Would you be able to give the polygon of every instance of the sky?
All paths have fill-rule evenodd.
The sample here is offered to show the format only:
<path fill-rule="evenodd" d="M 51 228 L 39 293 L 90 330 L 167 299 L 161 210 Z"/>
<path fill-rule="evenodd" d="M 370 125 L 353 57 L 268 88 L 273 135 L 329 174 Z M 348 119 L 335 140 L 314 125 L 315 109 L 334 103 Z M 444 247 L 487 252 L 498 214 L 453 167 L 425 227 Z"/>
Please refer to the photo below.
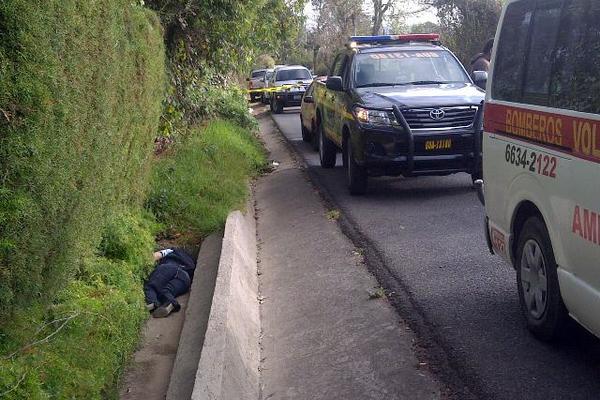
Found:
<path fill-rule="evenodd" d="M 433 22 L 437 22 L 437 18 L 435 14 L 434 10 L 429 9 L 429 10 L 424 11 L 417 14 L 413 14 L 407 17 L 407 24 L 410 25 L 429 21 Z M 313 27 L 315 23 L 315 14 L 312 8 L 310 0 L 305 7 L 304 13 L 308 18 L 308 26 Z M 421 8 L 416 0 L 407 0 L 408 5 L 410 10 L 418 10 Z"/>

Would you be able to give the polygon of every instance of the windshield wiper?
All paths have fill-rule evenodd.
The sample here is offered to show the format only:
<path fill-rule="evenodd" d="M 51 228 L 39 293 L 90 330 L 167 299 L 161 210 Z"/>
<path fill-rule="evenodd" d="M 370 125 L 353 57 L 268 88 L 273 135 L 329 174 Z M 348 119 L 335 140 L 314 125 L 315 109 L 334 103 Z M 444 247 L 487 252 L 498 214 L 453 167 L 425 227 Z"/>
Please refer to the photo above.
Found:
<path fill-rule="evenodd" d="M 395 83 L 385 83 L 379 82 L 377 83 L 371 83 L 358 86 L 355 87 L 358 88 L 377 87 L 392 86 L 396 86 L 399 84 Z"/>
<path fill-rule="evenodd" d="M 450 82 L 439 81 L 427 80 L 420 80 L 422 81 L 418 81 L 403 83 L 400 85 L 419 85 L 438 84 L 443 84 L 452 83 Z"/>

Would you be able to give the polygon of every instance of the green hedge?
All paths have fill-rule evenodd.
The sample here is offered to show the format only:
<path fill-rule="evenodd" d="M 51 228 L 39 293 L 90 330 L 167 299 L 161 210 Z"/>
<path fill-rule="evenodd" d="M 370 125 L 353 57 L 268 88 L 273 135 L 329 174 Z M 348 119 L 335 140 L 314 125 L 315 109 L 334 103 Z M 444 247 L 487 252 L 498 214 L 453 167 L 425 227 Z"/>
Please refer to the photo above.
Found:
<path fill-rule="evenodd" d="M 117 383 L 123 367 L 137 344 L 140 326 L 148 315 L 144 307 L 141 281 L 152 265 L 151 256 L 154 246 L 154 236 L 158 228 L 152 217 L 139 210 L 117 215 L 105 230 L 98 255 L 84 258 L 77 263 L 77 273 L 57 295 L 51 306 L 34 306 L 12 316 L 10 325 L 4 328 L 0 342 L 0 394 L 3 399 L 25 400 L 58 399 L 98 399 L 117 398 Z"/>
<path fill-rule="evenodd" d="M 78 260 L 91 256 L 100 243 L 104 227 L 122 204 L 142 201 L 150 165 L 153 140 L 159 120 L 164 89 L 164 54 L 162 32 L 158 19 L 138 1 L 126 0 L 85 1 L 81 0 L 1 0 L 0 5 L 0 320 L 2 325 L 20 307 L 47 304 L 55 297 L 59 289 L 67 286 L 79 269 Z"/>

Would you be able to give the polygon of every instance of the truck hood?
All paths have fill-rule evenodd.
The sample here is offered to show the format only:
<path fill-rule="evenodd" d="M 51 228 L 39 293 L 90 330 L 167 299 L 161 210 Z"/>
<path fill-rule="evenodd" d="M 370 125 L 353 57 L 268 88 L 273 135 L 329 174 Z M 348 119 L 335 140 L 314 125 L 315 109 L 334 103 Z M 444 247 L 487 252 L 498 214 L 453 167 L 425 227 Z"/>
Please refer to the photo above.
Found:
<path fill-rule="evenodd" d="M 306 79 L 304 80 L 296 80 L 282 81 L 278 81 L 274 82 L 274 86 L 277 87 L 277 86 L 290 85 L 302 84 L 304 86 L 308 86 L 311 82 L 312 84 L 312 79 Z"/>
<path fill-rule="evenodd" d="M 401 108 L 419 108 L 440 107 L 462 105 L 478 105 L 485 99 L 485 93 L 475 85 L 464 83 L 454 83 L 452 84 L 439 84 L 368 88 L 361 88 L 355 89 L 359 102 L 368 107 L 383 108 L 390 108 L 395 105 Z"/>

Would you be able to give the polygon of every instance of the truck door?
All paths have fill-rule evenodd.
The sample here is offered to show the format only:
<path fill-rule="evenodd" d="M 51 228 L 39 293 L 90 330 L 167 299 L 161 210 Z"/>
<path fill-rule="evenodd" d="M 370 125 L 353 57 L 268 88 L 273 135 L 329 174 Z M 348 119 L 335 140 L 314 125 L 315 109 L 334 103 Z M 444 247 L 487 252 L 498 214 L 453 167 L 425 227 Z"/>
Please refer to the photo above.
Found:
<path fill-rule="evenodd" d="M 348 81 L 350 61 L 350 57 L 347 55 L 340 55 L 340 62 L 338 66 L 338 70 L 334 71 L 334 75 L 342 77 L 344 91 L 339 92 L 335 92 L 335 100 L 334 104 L 335 112 L 335 116 L 334 123 L 332 128 L 334 133 L 331 137 L 341 149 L 342 145 L 342 132 L 347 112 L 348 95 L 346 90 L 348 87 Z"/>
<path fill-rule="evenodd" d="M 326 136 L 334 141 L 336 120 L 335 110 L 336 94 L 333 90 L 325 89 L 325 91 L 321 103 L 323 107 L 323 129 Z M 342 61 L 343 55 L 339 54 L 335 59 L 331 68 L 330 76 L 339 76 L 335 74 L 340 71 L 340 65 Z"/>

